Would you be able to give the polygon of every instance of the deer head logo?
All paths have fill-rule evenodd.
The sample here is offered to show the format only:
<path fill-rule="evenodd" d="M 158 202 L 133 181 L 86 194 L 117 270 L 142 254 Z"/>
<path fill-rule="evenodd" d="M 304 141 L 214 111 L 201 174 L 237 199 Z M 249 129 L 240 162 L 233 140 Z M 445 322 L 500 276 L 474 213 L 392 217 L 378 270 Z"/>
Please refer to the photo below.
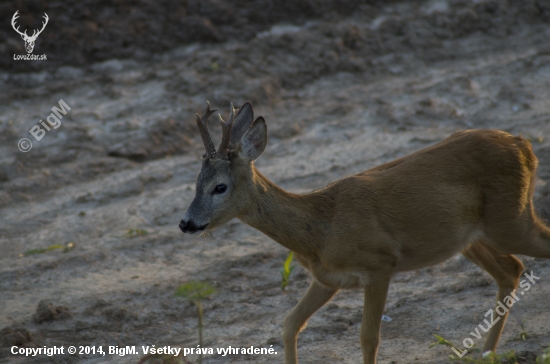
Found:
<path fill-rule="evenodd" d="M 45 22 L 42 23 L 42 29 L 38 31 L 34 29 L 32 36 L 29 36 L 26 34 L 27 30 L 23 32 L 19 31 L 19 25 L 16 29 L 16 20 L 19 16 L 18 15 L 18 11 L 12 16 L 12 21 L 11 23 L 13 28 L 16 32 L 20 34 L 25 43 L 25 47 L 28 54 L 32 53 L 34 48 L 35 42 L 39 34 L 43 31 L 47 24 L 49 19 L 46 12 L 44 16 Z"/>

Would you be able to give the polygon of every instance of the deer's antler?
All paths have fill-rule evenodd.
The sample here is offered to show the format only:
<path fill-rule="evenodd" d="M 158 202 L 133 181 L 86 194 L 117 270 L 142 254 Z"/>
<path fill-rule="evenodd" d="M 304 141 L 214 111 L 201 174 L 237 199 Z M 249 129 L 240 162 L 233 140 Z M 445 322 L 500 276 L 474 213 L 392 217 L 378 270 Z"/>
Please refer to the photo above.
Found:
<path fill-rule="evenodd" d="M 208 131 L 207 121 L 211 114 L 219 109 L 211 109 L 208 101 L 207 103 L 207 107 L 205 112 L 201 118 L 198 113 L 196 114 L 197 118 L 196 119 L 197 125 L 199 129 L 203 143 L 206 149 L 206 157 L 216 157 L 216 152 L 215 148 Z"/>
<path fill-rule="evenodd" d="M 37 31 L 35 30 L 31 38 L 36 38 L 45 28 L 48 22 L 49 18 L 45 12 L 45 14 L 44 16 L 45 22 L 42 22 L 43 25 L 41 30 Z"/>
<path fill-rule="evenodd" d="M 16 29 L 16 21 L 19 17 L 18 12 L 18 11 L 13 15 L 11 23 L 14 30 L 22 36 L 26 40 L 31 41 L 35 40 L 38 36 L 45 28 L 49 20 L 49 18 L 45 12 L 44 18 L 46 20 L 41 24 L 43 25 L 41 30 L 34 30 L 32 36 L 28 36 L 26 32 L 27 30 L 24 32 L 19 31 L 19 27 L 18 25 Z"/>
<path fill-rule="evenodd" d="M 227 160 L 228 156 L 227 151 L 229 147 L 230 138 L 235 114 L 235 110 L 232 102 L 230 108 L 230 113 L 228 121 L 226 123 L 219 114 L 220 123 L 222 128 L 222 140 L 220 144 L 217 152 L 220 157 Z"/>
<path fill-rule="evenodd" d="M 18 25 L 16 29 L 16 21 L 19 17 L 18 15 L 18 11 L 15 11 L 17 12 L 13 15 L 11 23 L 14 30 L 22 36 L 27 37 L 29 36 L 26 34 L 26 30 L 23 32 L 19 31 L 19 27 Z"/>

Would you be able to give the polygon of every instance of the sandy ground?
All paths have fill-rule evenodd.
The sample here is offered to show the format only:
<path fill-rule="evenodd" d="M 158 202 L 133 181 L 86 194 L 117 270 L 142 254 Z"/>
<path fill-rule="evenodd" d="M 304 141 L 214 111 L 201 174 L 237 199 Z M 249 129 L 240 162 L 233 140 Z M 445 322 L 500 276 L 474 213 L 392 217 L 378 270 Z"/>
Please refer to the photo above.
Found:
<path fill-rule="evenodd" d="M 491 127 L 529 138 L 540 161 L 535 199 L 539 215 L 550 218 L 550 90 L 550 6 L 539 0 L 519 5 L 503 1 L 464 1 L 367 2 L 348 11 L 318 13 L 313 16 L 246 27 L 243 38 L 225 36 L 210 42 L 187 43 L 187 39 L 139 57 L 106 53 L 95 62 L 60 62 L 27 71 L 21 64 L 0 69 L 0 328 L 0 363 L 137 363 L 142 355 L 68 355 L 28 358 L 8 354 L 12 344 L 27 347 L 62 345 L 197 347 L 196 308 L 173 293 L 184 281 L 209 281 L 219 291 L 204 302 L 205 347 L 274 347 L 277 355 L 205 356 L 204 363 L 282 363 L 281 328 L 285 316 L 305 291 L 311 278 L 297 265 L 286 291 L 280 289 L 280 269 L 288 252 L 271 239 L 235 220 L 202 238 L 183 235 L 177 225 L 193 197 L 203 147 L 194 124 L 194 113 L 203 110 L 207 99 L 227 116 L 229 103 L 253 102 L 255 114 L 266 117 L 270 144 L 256 164 L 262 173 L 284 188 L 297 193 L 316 189 L 348 174 L 359 172 L 439 142 L 456 130 Z M 492 306 L 497 287 L 488 274 L 460 256 L 438 266 L 397 275 L 391 284 L 385 314 L 393 319 L 383 323 L 379 363 L 448 363 L 449 347 L 429 348 L 434 333 L 460 345 Z M 299 339 L 300 363 L 361 363 L 359 336 L 363 297 L 359 290 L 342 291 L 313 317 Z M 550 261 L 521 257 L 528 271 L 541 278 L 515 305 L 500 342 L 500 351 L 517 350 L 525 363 L 531 363 L 550 343 Z M 52 129 L 37 143 L 27 131 L 48 115 L 61 98 L 71 107 L 58 129 Z M 27 255 L 30 250 L 71 243 L 74 248 Z M 16 142 L 25 136 L 33 141 L 32 151 L 21 153 Z M 211 129 L 216 142 L 222 133 L 212 123 Z M 530 335 L 524 341 L 518 337 L 523 331 Z M 131 234 L 136 228 L 148 234 Z M 16 34 L 6 34 L 22 44 Z M 196 355 L 186 359 L 195 364 Z"/>

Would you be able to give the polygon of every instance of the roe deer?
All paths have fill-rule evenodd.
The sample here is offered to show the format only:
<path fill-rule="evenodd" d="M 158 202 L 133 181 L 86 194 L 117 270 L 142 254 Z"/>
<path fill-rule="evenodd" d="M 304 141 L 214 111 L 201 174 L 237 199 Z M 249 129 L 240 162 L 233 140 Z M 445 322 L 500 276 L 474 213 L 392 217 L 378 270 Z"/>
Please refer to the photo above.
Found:
<path fill-rule="evenodd" d="M 284 191 L 260 173 L 252 163 L 264 152 L 267 141 L 267 130 L 263 117 L 254 118 L 251 103 L 245 103 L 236 114 L 232 104 L 228 122 L 221 121 L 223 132 L 222 142 L 216 152 L 207 128 L 207 119 L 214 112 L 209 105 L 201 118 L 197 113 L 197 122 L 206 150 L 196 185 L 196 195 L 178 227 L 185 233 L 196 233 L 215 228 L 236 217 L 294 252 L 296 259 L 312 274 L 312 282 L 304 296 L 286 318 L 283 327 L 284 355 L 286 364 L 297 363 L 297 337 L 311 316 L 341 289 L 359 287 L 364 288 L 364 305 L 360 339 L 364 364 L 375 364 L 382 316 L 391 277 L 397 272 L 422 268 L 442 262 L 459 252 L 490 274 L 498 285 L 497 301 L 501 301 L 516 289 L 524 266 L 513 254 L 522 254 L 534 257 L 550 258 L 550 231 L 535 214 L 532 201 L 537 160 L 528 141 L 501 131 L 487 130 L 471 130 L 456 132 L 442 142 L 399 159 L 337 181 L 320 190 L 305 194 L 295 194 Z M 495 351 L 508 313 L 490 329 L 483 351 Z"/>

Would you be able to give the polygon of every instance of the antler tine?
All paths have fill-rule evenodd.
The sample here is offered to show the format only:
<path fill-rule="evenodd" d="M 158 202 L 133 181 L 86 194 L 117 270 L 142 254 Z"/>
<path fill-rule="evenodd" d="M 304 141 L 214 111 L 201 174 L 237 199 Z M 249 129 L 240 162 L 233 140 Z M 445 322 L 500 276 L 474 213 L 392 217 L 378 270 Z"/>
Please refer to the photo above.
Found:
<path fill-rule="evenodd" d="M 197 118 L 196 119 L 197 125 L 199 129 L 203 143 L 206 149 L 206 153 L 207 157 L 213 157 L 217 154 L 215 148 L 208 131 L 207 121 L 211 114 L 219 109 L 211 109 L 208 101 L 207 103 L 207 107 L 205 112 L 201 118 L 198 113 L 196 114 Z"/>
<path fill-rule="evenodd" d="M 20 31 L 19 32 L 19 27 L 18 25 L 16 29 L 16 20 L 19 18 L 18 11 L 16 11 L 12 18 L 12 22 L 11 23 L 14 30 L 21 35 L 25 35 L 26 37 L 26 29 L 24 33 Z"/>
<path fill-rule="evenodd" d="M 231 131 L 235 114 L 235 110 L 231 102 L 230 111 L 230 115 L 228 121 L 225 123 L 220 114 L 219 115 L 220 122 L 222 129 L 222 141 L 219 146 L 218 153 L 222 159 L 228 159 L 227 150 L 229 146 Z"/>
<path fill-rule="evenodd" d="M 42 32 L 48 23 L 49 18 L 45 12 L 44 18 L 45 20 L 45 22 L 42 22 L 43 26 L 41 30 L 39 32 L 38 30 L 37 36 Z"/>

